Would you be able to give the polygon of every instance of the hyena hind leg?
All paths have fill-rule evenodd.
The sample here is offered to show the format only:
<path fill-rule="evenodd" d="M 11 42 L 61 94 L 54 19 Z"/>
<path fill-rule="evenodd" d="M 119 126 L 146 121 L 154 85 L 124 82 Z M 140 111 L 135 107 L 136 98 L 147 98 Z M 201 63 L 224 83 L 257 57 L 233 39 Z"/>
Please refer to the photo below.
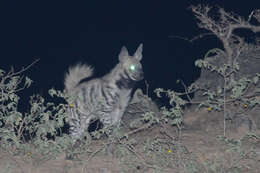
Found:
<path fill-rule="evenodd" d="M 80 125 L 83 123 L 82 121 L 80 122 L 75 120 L 71 120 L 72 123 L 73 121 L 73 126 L 71 122 L 70 130 L 70 134 L 72 138 L 72 144 L 70 147 L 71 152 L 66 152 L 66 159 L 69 160 L 73 160 L 78 159 L 79 154 L 75 153 L 76 150 L 86 144 L 87 141 L 88 145 L 92 140 L 92 138 L 89 133 L 88 131 L 88 127 L 90 122 L 90 118 L 84 121 L 84 127 Z M 84 140 L 84 138 L 86 135 L 87 140 Z"/>
<path fill-rule="evenodd" d="M 89 124 L 90 124 L 91 119 L 90 117 L 86 119 L 81 119 L 81 121 L 80 122 L 75 119 L 75 121 L 72 120 L 71 122 L 73 122 L 73 125 L 70 126 L 70 134 L 72 137 L 74 142 L 79 141 L 77 140 L 82 140 L 86 135 L 87 139 L 87 140 L 91 140 L 91 137 L 88 131 Z"/>

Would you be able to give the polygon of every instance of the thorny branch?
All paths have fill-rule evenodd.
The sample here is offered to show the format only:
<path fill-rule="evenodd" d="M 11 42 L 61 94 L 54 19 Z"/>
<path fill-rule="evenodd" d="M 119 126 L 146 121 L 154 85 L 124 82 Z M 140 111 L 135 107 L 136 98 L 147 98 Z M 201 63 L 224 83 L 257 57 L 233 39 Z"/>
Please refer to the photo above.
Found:
<path fill-rule="evenodd" d="M 238 51 L 244 47 L 244 42 L 242 38 L 234 34 L 234 30 L 238 29 L 248 29 L 254 32 L 254 33 L 259 32 L 260 32 L 260 27 L 259 25 L 257 26 L 250 23 L 254 17 L 260 24 L 260 10 L 256 10 L 251 12 L 246 21 L 243 17 L 242 17 L 233 13 L 226 12 L 223 8 L 219 8 L 218 11 L 219 16 L 215 17 L 216 18 L 211 17 L 210 13 L 213 7 L 199 5 L 197 6 L 191 6 L 191 9 L 195 16 L 199 21 L 198 26 L 201 28 L 208 30 L 218 37 L 222 43 L 226 54 L 226 58 L 228 59 L 228 63 L 233 66 L 233 58 L 238 56 L 235 54 L 240 52 L 242 51 Z"/>
<path fill-rule="evenodd" d="M 25 67 L 23 67 L 20 71 L 16 72 L 14 72 L 14 68 L 12 66 L 11 69 L 3 78 L 2 76 L 0 83 L 0 87 L 2 84 L 3 86 L 6 80 L 18 75 L 19 74 L 20 74 L 27 70 L 40 60 L 41 59 L 37 59 L 29 65 Z M 22 76 L 18 79 L 17 84 L 18 85 L 22 82 L 23 76 Z M 23 86 L 23 87 L 16 90 L 13 92 L 17 92 L 24 89 L 27 86 Z"/>

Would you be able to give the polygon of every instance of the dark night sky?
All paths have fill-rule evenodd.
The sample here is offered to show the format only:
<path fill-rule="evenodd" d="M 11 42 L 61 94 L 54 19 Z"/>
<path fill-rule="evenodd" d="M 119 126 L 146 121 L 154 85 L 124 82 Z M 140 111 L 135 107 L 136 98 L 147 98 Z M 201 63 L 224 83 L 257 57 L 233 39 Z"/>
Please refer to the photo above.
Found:
<path fill-rule="evenodd" d="M 9 0 L 4 3 L 0 2 L 0 53 L 1 63 L 0 69 L 8 70 L 12 64 L 18 71 L 23 66 L 30 64 L 36 59 L 41 59 L 38 63 L 28 70 L 25 74 L 35 81 L 30 89 L 27 89 L 26 93 L 37 93 L 46 94 L 48 90 L 53 87 L 59 89 L 63 89 L 63 83 L 64 73 L 69 66 L 74 64 L 79 61 L 89 63 L 95 67 L 96 75 L 100 76 L 110 71 L 118 61 L 118 53 L 124 44 L 132 55 L 140 43 L 144 43 L 144 57 L 142 62 L 145 74 L 145 78 L 150 85 L 150 91 L 158 87 L 176 89 L 180 87 L 175 84 L 176 80 L 181 78 L 188 84 L 199 77 L 199 71 L 194 66 L 194 60 L 203 56 L 209 49 L 221 46 L 218 41 L 212 37 L 208 37 L 192 43 L 179 39 L 168 37 L 172 35 L 191 38 L 202 32 L 196 25 L 196 20 L 188 6 L 200 3 L 210 3 L 210 5 L 217 5 L 241 15 L 246 16 L 255 8 L 260 8 L 260 0 L 210 0 L 206 1 L 190 0 L 146 0 L 141 0 L 137 1 L 133 0 L 108 0 L 60 1 L 56 0 L 48 1 L 30 1 L 26 0 L 22 1 Z"/>

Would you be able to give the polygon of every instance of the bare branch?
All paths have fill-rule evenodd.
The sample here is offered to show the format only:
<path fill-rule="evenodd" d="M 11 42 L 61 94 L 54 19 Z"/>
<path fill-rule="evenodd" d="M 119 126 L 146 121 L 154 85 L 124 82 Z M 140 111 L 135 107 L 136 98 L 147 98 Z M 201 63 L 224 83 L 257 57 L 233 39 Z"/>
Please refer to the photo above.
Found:
<path fill-rule="evenodd" d="M 191 39 L 184 37 L 172 35 L 173 36 L 169 36 L 169 38 L 176 38 L 184 40 L 192 43 L 193 42 L 206 36 L 215 35 L 212 33 L 202 33 L 204 34 L 200 34 L 196 36 L 195 36 L 192 38 Z"/>
<path fill-rule="evenodd" d="M 233 65 L 234 58 L 238 57 L 236 56 L 238 51 L 240 55 L 240 53 L 245 45 L 244 40 L 240 37 L 239 36 L 234 34 L 234 30 L 239 29 L 248 29 L 254 32 L 254 33 L 259 32 L 260 32 L 260 25 L 254 25 L 249 23 L 253 16 L 259 23 L 260 21 L 260 10 L 256 10 L 250 13 L 247 20 L 246 20 L 242 17 L 234 13 L 230 13 L 225 11 L 223 8 L 219 8 L 218 13 L 214 13 L 220 16 L 212 18 L 210 14 L 209 13 L 212 9 L 212 7 L 199 5 L 197 6 L 192 6 L 191 9 L 197 19 L 199 20 L 198 25 L 199 27 L 210 31 L 222 42 L 224 49 L 226 53 L 226 57 L 228 60 L 228 64 Z"/>
<path fill-rule="evenodd" d="M 41 59 L 36 59 L 36 60 L 26 67 L 24 69 L 24 67 L 19 71 L 12 74 L 12 76 L 19 74 L 27 70 Z"/>

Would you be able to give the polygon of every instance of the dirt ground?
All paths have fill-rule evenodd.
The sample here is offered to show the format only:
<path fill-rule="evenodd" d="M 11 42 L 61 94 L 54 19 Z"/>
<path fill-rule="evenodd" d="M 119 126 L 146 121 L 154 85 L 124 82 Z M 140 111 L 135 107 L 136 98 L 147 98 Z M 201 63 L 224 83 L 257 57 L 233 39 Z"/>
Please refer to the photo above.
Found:
<path fill-rule="evenodd" d="M 260 173 L 260 139 L 253 134 L 260 136 L 259 130 L 249 128 L 243 124 L 237 128 L 233 128 L 227 121 L 226 128 L 226 137 L 223 137 L 223 113 L 211 112 L 203 109 L 199 111 L 191 110 L 185 112 L 184 119 L 184 127 L 179 133 L 176 127 L 165 124 L 156 125 L 130 135 L 128 140 L 123 139 L 115 145 L 112 154 L 107 154 L 104 143 L 109 139 L 93 140 L 91 144 L 85 149 L 91 151 L 81 155 L 75 160 L 67 160 L 64 154 L 60 155 L 55 159 L 42 161 L 40 156 L 34 155 L 12 156 L 4 152 L 0 152 L 0 173 L 74 173 L 72 172 L 87 173 L 145 173 L 166 172 L 173 173 L 212 173 L 216 172 L 235 173 Z"/>

